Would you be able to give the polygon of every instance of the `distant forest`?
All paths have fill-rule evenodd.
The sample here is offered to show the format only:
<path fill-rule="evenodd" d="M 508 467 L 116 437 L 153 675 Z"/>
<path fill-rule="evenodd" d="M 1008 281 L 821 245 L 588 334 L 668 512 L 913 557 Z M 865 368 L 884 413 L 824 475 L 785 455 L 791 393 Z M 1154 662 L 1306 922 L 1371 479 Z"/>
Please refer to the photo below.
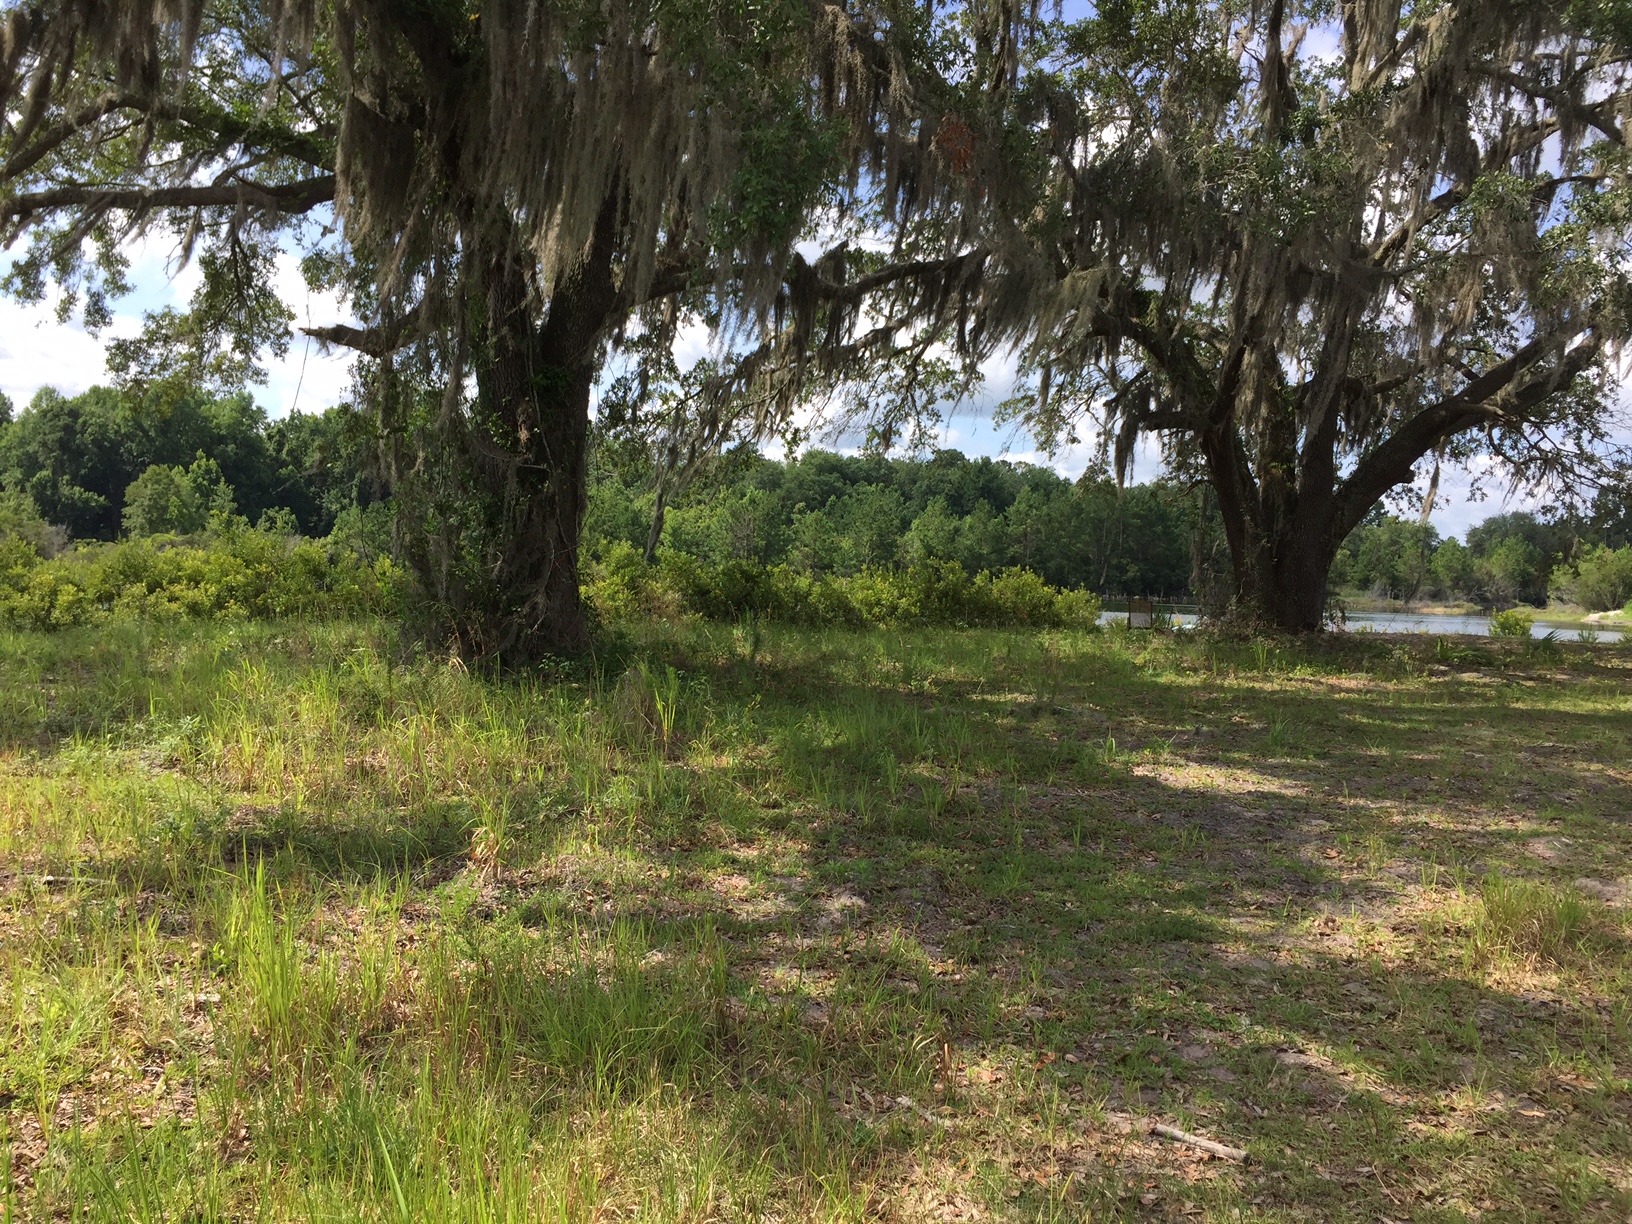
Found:
<path fill-rule="evenodd" d="M 812 450 L 784 463 L 741 449 L 709 463 L 665 509 L 658 546 L 716 564 L 728 560 L 841 575 L 932 560 L 955 560 L 972 573 L 1024 566 L 1058 587 L 1193 600 L 1228 561 L 1205 488 L 1164 480 L 1122 488 L 1101 468 L 1069 481 L 1048 468 L 944 450 L 914 459 Z M 390 490 L 371 475 L 373 446 L 366 417 L 345 406 L 271 421 L 247 394 L 218 399 L 189 395 L 160 405 L 99 387 L 72 398 L 43 388 L 20 413 L 0 396 L 0 483 L 15 513 L 19 505 L 60 530 L 61 541 L 204 531 L 213 513 L 274 529 L 386 549 L 390 539 Z M 1442 539 L 1432 527 L 1377 511 L 1346 541 L 1331 574 L 1334 590 L 1376 598 L 1544 604 L 1551 595 L 1598 607 L 1618 607 L 1632 597 L 1632 500 L 1625 489 L 1602 492 L 1588 515 L 1545 517 L 1523 512 L 1496 514 L 1468 532 L 1466 542 Z M 650 453 L 626 445 L 596 447 L 584 547 L 591 560 L 648 544 L 656 500 Z"/>

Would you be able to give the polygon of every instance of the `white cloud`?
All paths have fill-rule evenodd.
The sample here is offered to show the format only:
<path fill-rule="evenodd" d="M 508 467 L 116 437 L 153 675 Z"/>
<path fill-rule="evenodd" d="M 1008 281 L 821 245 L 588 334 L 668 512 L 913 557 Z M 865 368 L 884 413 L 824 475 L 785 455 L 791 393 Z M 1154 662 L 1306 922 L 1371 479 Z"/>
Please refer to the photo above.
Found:
<path fill-rule="evenodd" d="M 20 408 L 42 387 L 47 385 L 72 396 L 109 379 L 103 350 L 107 339 L 138 335 L 143 313 L 168 307 L 185 308 L 201 278 L 194 263 L 176 269 L 174 245 L 166 238 L 151 236 L 129 244 L 131 294 L 115 301 L 112 325 L 93 337 L 76 317 L 64 324 L 54 314 L 60 296 L 53 290 L 44 303 L 31 305 L 0 297 L 0 389 Z M 343 350 L 325 354 L 297 330 L 286 357 L 267 362 L 268 383 L 251 389 L 255 399 L 275 418 L 285 416 L 294 405 L 304 412 L 318 412 L 344 399 L 349 391 L 353 357 Z M 299 271 L 298 257 L 285 251 L 277 257 L 274 284 L 296 313 L 295 327 L 335 323 L 350 317 L 333 294 L 309 294 Z"/>
<path fill-rule="evenodd" d="M 41 386 L 52 386 L 68 394 L 76 394 L 106 378 L 102 340 L 91 336 L 75 323 L 61 324 L 55 320 L 52 304 L 33 306 L 0 299 L 0 388 L 20 409 Z"/>
<path fill-rule="evenodd" d="M 300 272 L 298 257 L 285 251 L 277 257 L 274 284 L 281 297 L 295 310 L 295 335 L 285 358 L 268 364 L 268 383 L 256 391 L 256 397 L 272 417 L 283 417 L 296 408 L 306 413 L 320 412 L 348 397 L 355 357 L 348 350 L 334 349 L 325 354 L 317 343 L 300 332 L 299 328 L 351 321 L 351 315 L 335 293 L 309 293 Z"/>

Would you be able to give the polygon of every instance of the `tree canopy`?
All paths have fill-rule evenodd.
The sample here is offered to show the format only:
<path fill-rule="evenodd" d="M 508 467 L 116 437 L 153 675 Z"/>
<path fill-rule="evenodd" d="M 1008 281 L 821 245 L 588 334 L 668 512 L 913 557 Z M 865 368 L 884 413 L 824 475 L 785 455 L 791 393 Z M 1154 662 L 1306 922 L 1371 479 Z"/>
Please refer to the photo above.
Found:
<path fill-rule="evenodd" d="M 1144 437 L 1158 441 L 1170 470 L 1213 486 L 1231 551 L 1236 608 L 1288 629 L 1316 629 L 1324 619 L 1328 572 L 1338 547 L 1384 496 L 1402 494 L 1444 462 L 1472 463 L 1490 477 L 1569 494 L 1592 489 L 1615 448 L 1614 359 L 1627 336 L 1632 219 L 1625 126 L 1632 100 L 1625 6 L 1536 3 L 1111 0 L 1080 19 L 1040 23 L 1011 47 L 1008 76 L 942 123 L 938 137 L 956 143 L 981 199 L 951 227 L 911 234 L 940 277 L 938 293 L 894 284 L 867 307 L 894 360 L 912 366 L 941 346 L 966 364 L 1018 350 L 1022 383 L 1003 409 L 1048 445 L 1096 432 L 1120 470 Z M 915 405 L 866 400 L 874 435 L 897 435 Z"/>
<path fill-rule="evenodd" d="M 1577 7 L 1555 3 L 1301 4 L 1230 5 L 1138 0 L 1107 5 L 1071 29 L 1033 89 L 1036 120 L 1051 132 L 1048 211 L 1030 230 L 1050 292 L 1025 358 L 1039 381 L 1016 410 L 1045 434 L 1068 427 L 1074 413 L 1100 411 L 1122 458 L 1145 433 L 1158 436 L 1174 466 L 1199 468 L 1217 491 L 1233 557 L 1238 599 L 1249 611 L 1290 629 L 1319 626 L 1333 553 L 1383 496 L 1417 479 L 1417 464 L 1480 458 L 1508 477 L 1535 484 L 1575 479 L 1604 456 L 1613 417 L 1610 360 L 1627 336 L 1631 203 L 1627 191 L 1628 50 Z M 1301 44 L 1320 30 L 1339 35 L 1329 55 Z"/>
<path fill-rule="evenodd" d="M 308 282 L 345 290 L 364 326 L 317 328 L 312 334 L 365 355 L 362 380 L 380 419 L 381 467 L 414 508 L 398 544 L 419 577 L 428 625 L 465 653 L 521 657 L 586 641 L 577 583 L 590 394 L 608 348 L 634 333 L 667 334 L 683 294 L 719 328 L 753 327 L 804 265 L 790 250 L 815 206 L 831 203 L 857 173 L 925 187 L 924 155 L 901 122 L 903 92 L 892 85 L 892 64 L 923 60 L 924 22 L 912 6 L 853 14 L 841 5 L 727 0 L 388 4 L 351 0 L 250 4 L 33 0 L 7 13 L 0 88 L 9 118 L 0 137 L 0 221 L 32 241 L 10 275 L 12 289 L 37 300 L 54 279 L 94 324 L 125 285 L 122 243 L 133 234 L 168 227 L 205 273 L 190 311 L 153 314 L 139 343 L 116 346 L 111 363 L 128 384 L 151 392 L 178 378 L 227 390 L 257 376 L 257 357 L 288 343 L 290 311 L 270 287 L 279 244 L 302 245 Z"/>

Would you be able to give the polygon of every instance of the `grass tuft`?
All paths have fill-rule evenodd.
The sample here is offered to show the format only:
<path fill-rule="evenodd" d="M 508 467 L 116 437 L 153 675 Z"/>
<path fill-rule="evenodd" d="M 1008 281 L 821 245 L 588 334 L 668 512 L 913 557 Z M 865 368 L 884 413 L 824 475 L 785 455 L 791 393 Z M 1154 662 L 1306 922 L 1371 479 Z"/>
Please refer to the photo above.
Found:
<path fill-rule="evenodd" d="M 1592 910 L 1586 899 L 1569 887 L 1550 885 L 1491 872 L 1480 885 L 1470 936 L 1470 948 L 1477 962 L 1488 963 L 1507 959 L 1533 963 L 1539 960 L 1559 964 L 1579 950 L 1591 927 Z"/>

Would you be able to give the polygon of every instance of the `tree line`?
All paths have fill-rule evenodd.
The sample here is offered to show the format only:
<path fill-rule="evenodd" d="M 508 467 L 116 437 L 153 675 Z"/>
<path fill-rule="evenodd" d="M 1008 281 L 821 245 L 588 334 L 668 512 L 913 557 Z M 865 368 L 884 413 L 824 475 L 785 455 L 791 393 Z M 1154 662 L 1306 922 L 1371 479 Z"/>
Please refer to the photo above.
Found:
<path fill-rule="evenodd" d="M 1464 540 L 1442 538 L 1432 525 L 1376 511 L 1344 541 L 1331 569 L 1332 588 L 1374 598 L 1408 602 L 1433 600 L 1501 608 L 1521 603 L 1542 607 L 1555 599 L 1594 611 L 1618 609 L 1632 601 L 1632 502 L 1625 489 L 1612 488 L 1600 494 L 1585 513 L 1541 515 L 1524 510 L 1497 514 L 1468 529 Z"/>
<path fill-rule="evenodd" d="M 366 431 L 356 413 L 347 407 L 271 420 L 247 392 L 217 397 L 195 389 L 159 402 L 110 387 L 95 387 L 74 397 L 43 387 L 20 413 L 0 394 L 0 487 L 27 498 L 34 512 L 74 540 L 112 540 L 124 535 L 195 532 L 206 526 L 210 512 L 242 515 L 254 524 L 267 515 L 308 536 L 328 536 L 342 516 L 377 501 L 377 485 L 364 475 Z"/>
<path fill-rule="evenodd" d="M 1055 587 L 1193 601 L 1228 568 L 1222 528 L 1205 484 L 1164 479 L 1123 488 L 1100 466 L 1071 481 L 1049 467 L 940 450 L 923 457 L 899 458 L 811 449 L 780 462 L 741 446 L 709 463 L 663 511 L 657 546 L 715 566 L 730 561 L 840 577 L 931 562 L 954 562 L 970 575 L 1018 567 L 1031 570 Z M 215 397 L 197 390 L 159 402 L 100 386 L 73 398 L 43 388 L 20 413 L 0 396 L 0 487 L 68 541 L 201 533 L 216 515 L 317 538 L 339 533 L 377 552 L 391 549 L 395 502 L 377 461 L 368 415 L 348 405 L 271 421 L 246 393 Z M 1441 538 L 1432 526 L 1376 511 L 1344 541 L 1331 572 L 1332 590 L 1395 600 L 1443 599 L 1499 606 L 1522 602 L 1544 605 L 1552 594 L 1596 609 L 1622 606 L 1632 595 L 1632 498 L 1610 489 L 1583 515 L 1502 513 L 1469 530 L 1465 541 Z M 651 455 L 603 434 L 593 446 L 584 547 L 598 561 L 616 549 L 641 550 L 651 539 L 659 475 Z"/>
<path fill-rule="evenodd" d="M 743 448 L 726 456 L 667 510 L 661 546 L 711 563 L 733 559 L 847 576 L 868 568 L 888 569 L 920 559 L 958 562 L 971 574 L 1013 567 L 1030 568 L 1056 586 L 1181 598 L 1190 591 L 1198 500 L 1193 490 L 1162 482 L 1119 490 L 1102 470 L 1074 483 L 1043 467 L 941 451 L 926 459 L 889 459 L 812 450 L 783 464 Z M 19 412 L 0 396 L 0 485 L 69 541 L 202 532 L 214 512 L 318 538 L 359 519 L 366 510 L 394 514 L 391 482 L 380 471 L 368 417 L 349 406 L 271 420 L 246 392 L 217 398 L 196 390 L 159 402 L 99 386 L 72 398 L 45 387 Z M 611 462 L 615 446 L 597 447 L 585 527 L 587 550 L 600 557 L 616 542 L 645 546 L 655 508 L 655 473 L 651 463 Z M 377 512 L 369 526 L 377 538 L 383 529 Z"/>
<path fill-rule="evenodd" d="M 663 512 L 660 545 L 714 564 L 734 559 L 768 567 L 786 565 L 805 573 L 848 576 L 870 569 L 893 569 L 927 561 L 954 561 L 971 575 L 1017 567 L 1034 571 L 1055 587 L 1187 599 L 1192 591 L 1198 538 L 1215 526 L 1206 521 L 1198 490 L 1164 480 L 1120 489 L 1102 468 L 1071 482 L 1047 467 L 939 450 L 920 458 L 888 458 L 874 454 L 847 455 L 816 449 L 779 463 L 746 448 L 729 455 Z M 656 499 L 652 475 L 631 476 L 599 464 L 591 482 L 586 540 L 592 556 L 619 542 L 642 548 L 649 540 Z"/>

